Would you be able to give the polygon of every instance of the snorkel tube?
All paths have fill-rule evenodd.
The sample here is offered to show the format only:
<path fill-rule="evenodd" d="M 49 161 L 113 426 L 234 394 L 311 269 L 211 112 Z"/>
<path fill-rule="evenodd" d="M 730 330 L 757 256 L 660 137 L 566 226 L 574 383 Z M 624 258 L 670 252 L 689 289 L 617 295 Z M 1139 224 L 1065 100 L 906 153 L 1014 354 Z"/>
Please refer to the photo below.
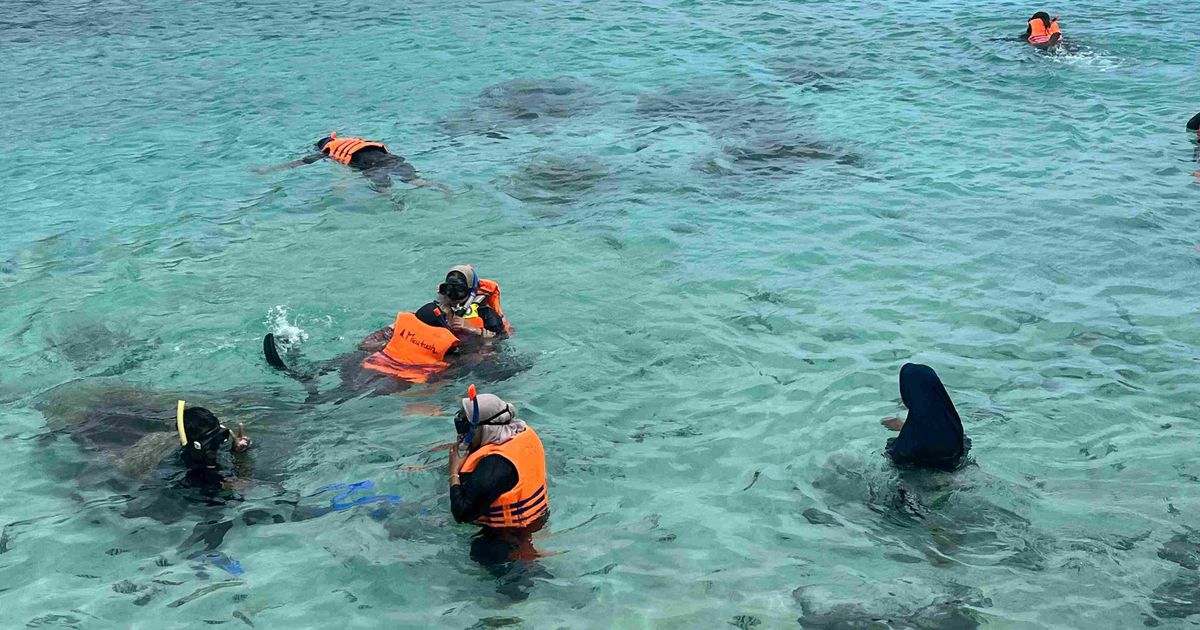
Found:
<path fill-rule="evenodd" d="M 176 425 L 181 444 L 181 446 L 186 446 L 188 442 L 184 425 L 184 418 L 185 400 L 179 399 L 177 407 L 177 421 Z"/>
<path fill-rule="evenodd" d="M 479 408 L 477 396 L 477 390 L 475 385 L 471 384 L 468 389 L 467 394 L 468 398 L 472 401 L 473 407 L 472 416 L 469 428 L 462 441 L 461 445 L 469 450 L 470 443 L 479 421 Z"/>

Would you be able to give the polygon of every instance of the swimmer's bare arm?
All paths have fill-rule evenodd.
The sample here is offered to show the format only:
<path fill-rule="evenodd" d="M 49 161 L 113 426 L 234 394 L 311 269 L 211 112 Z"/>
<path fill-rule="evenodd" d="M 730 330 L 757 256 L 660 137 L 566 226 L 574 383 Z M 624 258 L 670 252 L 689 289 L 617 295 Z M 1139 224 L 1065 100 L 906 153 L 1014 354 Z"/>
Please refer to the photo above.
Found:
<path fill-rule="evenodd" d="M 886 417 L 881 422 L 882 425 L 892 431 L 899 431 L 903 428 L 904 421 L 897 417 Z"/>
<path fill-rule="evenodd" d="M 307 156 L 301 159 L 269 167 L 257 167 L 252 169 L 255 173 L 262 174 L 267 174 L 312 163 L 328 157 L 324 153 Z"/>
<path fill-rule="evenodd" d="M 377 352 L 383 349 L 390 341 L 393 331 L 393 326 L 387 326 L 372 333 L 362 340 L 358 346 L 359 350 L 371 352 Z"/>

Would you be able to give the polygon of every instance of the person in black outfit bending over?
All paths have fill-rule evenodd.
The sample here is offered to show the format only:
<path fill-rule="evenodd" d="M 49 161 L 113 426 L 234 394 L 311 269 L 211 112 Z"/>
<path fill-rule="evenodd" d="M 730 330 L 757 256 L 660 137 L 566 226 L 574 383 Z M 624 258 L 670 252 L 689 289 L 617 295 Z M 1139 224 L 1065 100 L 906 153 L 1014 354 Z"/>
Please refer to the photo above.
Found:
<path fill-rule="evenodd" d="M 960 418 L 949 396 L 936 373 L 930 366 L 908 363 L 900 369 L 899 384 L 902 401 L 908 411 L 907 418 L 902 421 L 896 417 L 885 418 L 881 424 L 894 431 L 900 431 L 900 436 L 887 440 L 886 451 L 896 465 L 905 467 L 930 468 L 945 470 L 955 470 L 963 465 L 972 442 L 965 437 Z"/>

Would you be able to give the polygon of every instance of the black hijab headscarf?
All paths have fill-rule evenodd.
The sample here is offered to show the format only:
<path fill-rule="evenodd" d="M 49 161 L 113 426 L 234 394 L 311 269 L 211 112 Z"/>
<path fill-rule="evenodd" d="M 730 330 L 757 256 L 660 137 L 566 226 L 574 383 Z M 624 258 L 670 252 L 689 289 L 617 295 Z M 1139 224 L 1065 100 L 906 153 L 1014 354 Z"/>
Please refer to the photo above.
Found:
<path fill-rule="evenodd" d="M 896 464 L 952 470 L 961 465 L 970 447 L 970 440 L 965 438 L 960 418 L 949 396 L 935 371 L 927 365 L 907 363 L 900 369 L 899 384 L 902 401 L 908 409 L 908 414 L 899 436 L 888 441 L 886 451 Z"/>

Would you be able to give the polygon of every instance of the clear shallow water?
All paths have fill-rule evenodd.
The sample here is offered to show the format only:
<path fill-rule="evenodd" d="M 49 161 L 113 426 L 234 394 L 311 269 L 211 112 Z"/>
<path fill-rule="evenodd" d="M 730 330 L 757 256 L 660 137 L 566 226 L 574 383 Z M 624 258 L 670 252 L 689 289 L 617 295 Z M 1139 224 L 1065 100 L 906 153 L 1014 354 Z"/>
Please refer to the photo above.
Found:
<path fill-rule="evenodd" d="M 6 627 L 194 627 L 200 619 L 242 626 L 651 627 L 808 626 L 886 618 L 897 628 L 931 620 L 989 627 L 1181 627 L 1197 620 L 1197 572 L 1178 536 L 1197 523 L 1196 366 L 1193 148 L 1181 127 L 1194 111 L 1197 8 L 1187 3 L 1068 3 L 1055 7 L 1077 52 L 1046 57 L 1010 41 L 1030 7 L 1017 3 L 734 3 L 381 5 L 362 3 L 209 5 L 9 2 L 0 7 L 1 102 L 10 136 L 0 171 L 6 198 L 0 242 L 0 393 L 7 490 L 0 498 L 0 605 Z M 120 483 L 101 453 L 81 449 L 35 408 L 55 386 L 84 378 L 239 408 L 270 475 L 237 506 L 187 513 L 170 523 L 131 514 L 146 489 Z M 258 342 L 265 331 L 293 332 L 306 358 L 332 358 L 402 309 L 420 305 L 449 265 L 467 260 L 501 283 L 517 335 L 505 345 L 508 360 L 529 366 L 501 380 L 474 376 L 396 396 L 303 407 L 303 391 L 262 365 Z M 443 468 L 404 470 L 442 460 L 428 449 L 451 438 L 443 408 L 472 380 L 516 403 L 547 441 L 554 508 L 527 598 L 516 600 L 467 554 L 473 528 L 450 525 Z M 879 418 L 899 412 L 896 373 L 910 359 L 937 367 L 962 412 L 977 465 L 952 476 L 901 475 L 884 463 Z M 362 178 L 326 163 L 262 177 L 249 168 L 294 159 L 329 129 L 379 138 L 457 193 L 370 190 Z M 406 502 L 386 516 L 360 508 L 296 522 L 259 524 L 247 511 L 277 511 L 328 484 L 367 479 Z M 194 525 L 219 513 L 232 522 L 220 550 L 241 562 L 242 576 L 187 560 Z"/>

